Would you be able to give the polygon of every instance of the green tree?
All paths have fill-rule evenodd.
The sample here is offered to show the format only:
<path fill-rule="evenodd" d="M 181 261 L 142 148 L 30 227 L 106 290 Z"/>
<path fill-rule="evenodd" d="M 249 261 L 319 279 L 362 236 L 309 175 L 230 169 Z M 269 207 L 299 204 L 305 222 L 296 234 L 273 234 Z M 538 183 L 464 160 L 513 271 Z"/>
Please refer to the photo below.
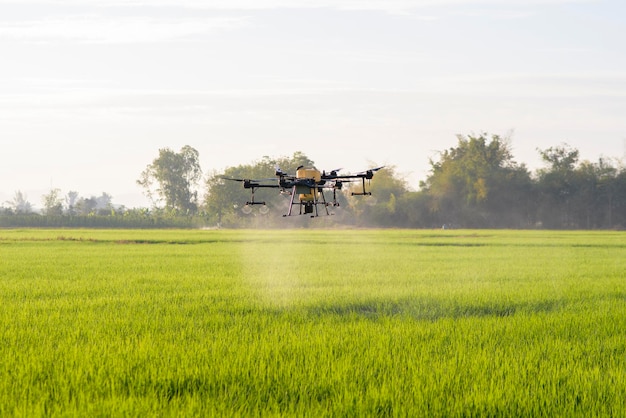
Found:
<path fill-rule="evenodd" d="M 441 224 L 450 224 L 469 227 L 485 227 L 526 226 L 530 221 L 531 194 L 532 184 L 530 174 L 524 165 L 519 165 L 514 161 L 510 148 L 510 139 L 483 133 L 479 135 L 457 136 L 458 141 L 457 146 L 441 152 L 438 161 L 430 160 L 431 170 L 425 182 L 421 183 L 422 190 L 429 196 L 433 218 Z"/>
<path fill-rule="evenodd" d="M 548 148 L 544 150 L 538 150 L 542 158 L 550 167 L 550 171 L 555 172 L 571 172 L 577 164 L 579 159 L 579 151 L 564 143 L 559 146 Z"/>
<path fill-rule="evenodd" d="M 544 150 L 538 150 L 541 157 L 548 167 L 538 170 L 539 216 L 544 226 L 551 228 L 571 228 L 577 226 L 573 215 L 574 209 L 574 195 L 579 192 L 580 180 L 580 175 L 577 176 L 576 169 L 579 157 L 579 151 L 565 144 L 555 147 L 551 147 Z"/>
<path fill-rule="evenodd" d="M 596 164 L 585 160 L 574 169 L 572 194 L 571 199 L 571 227 L 590 229 L 599 228 L 612 228 L 615 210 L 615 198 L 619 191 L 617 185 L 618 169 L 605 158 L 600 158 Z"/>
<path fill-rule="evenodd" d="M 605 158 L 600 158 L 598 162 L 594 165 L 594 171 L 596 178 L 595 189 L 596 193 L 595 198 L 595 215 L 597 227 L 611 228 L 622 223 L 626 210 L 619 208 L 621 196 L 626 197 L 626 184 L 620 185 L 620 176 L 626 175 L 626 171 L 620 169 Z"/>
<path fill-rule="evenodd" d="M 79 197 L 79 193 L 75 191 L 71 191 L 66 194 L 65 200 L 67 207 L 67 211 L 70 216 L 76 215 L 77 214 L 76 207 Z"/>
<path fill-rule="evenodd" d="M 16 214 L 32 214 L 33 210 L 32 204 L 28 200 L 26 195 L 20 191 L 16 191 L 14 196 L 12 200 L 6 202 L 10 209 Z"/>
<path fill-rule="evenodd" d="M 396 217 L 401 226 L 413 228 L 431 228 L 437 226 L 438 222 L 434 219 L 434 215 L 431 208 L 432 208 L 431 198 L 429 194 L 423 191 L 409 191 L 401 196 L 398 201 Z"/>
<path fill-rule="evenodd" d="M 177 153 L 168 148 L 159 149 L 159 156 L 153 160 L 142 173 L 137 183 L 145 189 L 145 193 L 157 207 L 156 193 L 158 199 L 165 202 L 165 209 L 183 214 L 193 214 L 197 212 L 198 206 L 197 193 L 194 189 L 201 177 L 202 173 L 199 161 L 199 152 L 187 144 Z"/>
<path fill-rule="evenodd" d="M 612 188 L 612 207 L 613 207 L 610 226 L 613 228 L 619 228 L 626 229 L 626 168 L 623 166 L 612 182 L 611 190 Z"/>
<path fill-rule="evenodd" d="M 356 196 L 348 201 L 356 222 L 361 225 L 376 226 L 402 226 L 406 219 L 404 201 L 403 197 L 408 191 L 408 186 L 406 180 L 397 173 L 395 166 L 385 166 L 384 168 L 376 172 L 367 189 L 373 194 L 370 196 Z M 356 181 L 348 191 L 362 192 L 362 184 Z"/>
<path fill-rule="evenodd" d="M 110 215 L 113 213 L 113 209 L 112 196 L 104 191 L 100 196 L 96 197 L 96 207 L 98 215 Z"/>
<path fill-rule="evenodd" d="M 49 216 L 59 216 L 63 214 L 63 201 L 61 195 L 61 190 L 57 188 L 58 189 L 51 189 L 49 193 L 42 196 L 43 210 L 44 215 Z"/>
<path fill-rule="evenodd" d="M 98 204 L 96 197 L 93 196 L 88 198 L 81 198 L 77 201 L 75 206 L 75 210 L 78 214 L 83 216 L 94 215 L 96 214 Z"/>

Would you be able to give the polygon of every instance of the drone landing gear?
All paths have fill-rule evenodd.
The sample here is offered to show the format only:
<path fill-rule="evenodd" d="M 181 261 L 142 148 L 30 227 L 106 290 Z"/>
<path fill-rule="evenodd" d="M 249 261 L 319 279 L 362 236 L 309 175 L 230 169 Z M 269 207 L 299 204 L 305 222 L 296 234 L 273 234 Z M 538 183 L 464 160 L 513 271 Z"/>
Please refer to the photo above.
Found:
<path fill-rule="evenodd" d="M 245 205 L 242 209 L 242 210 L 245 214 L 249 214 L 252 212 L 252 208 L 256 205 L 261 205 L 259 211 L 261 214 L 265 214 L 269 212 L 269 208 L 266 206 L 266 202 L 264 201 L 255 201 L 255 191 L 256 187 L 252 186 L 251 188 L 250 186 L 251 192 L 251 199 L 245 203 Z"/>
<path fill-rule="evenodd" d="M 293 205 L 299 205 L 299 214 L 310 214 L 311 219 L 319 216 L 318 209 L 318 205 L 323 205 L 326 211 L 326 215 L 330 215 L 328 208 L 330 204 L 326 202 L 325 196 L 322 189 L 320 188 L 315 191 L 311 188 L 311 193 L 313 197 L 312 200 L 307 200 L 295 202 L 296 190 L 296 186 L 293 186 L 291 193 L 291 197 L 289 205 L 289 209 L 287 214 L 283 215 L 283 217 L 292 216 Z M 317 196 L 317 191 L 321 197 L 321 202 Z M 338 206 L 335 201 L 332 206 Z"/>
<path fill-rule="evenodd" d="M 252 186 L 251 188 L 250 186 L 251 192 L 251 197 L 250 201 L 248 201 L 247 200 L 246 205 L 252 205 L 250 206 L 259 205 L 263 205 L 267 204 L 263 201 L 261 202 L 255 201 L 255 191 L 256 187 Z"/>
<path fill-rule="evenodd" d="M 354 196 L 370 196 L 371 194 L 371 192 L 367 192 L 366 189 L 365 181 L 366 179 L 364 176 L 362 179 L 362 192 L 352 192 L 351 195 Z"/>

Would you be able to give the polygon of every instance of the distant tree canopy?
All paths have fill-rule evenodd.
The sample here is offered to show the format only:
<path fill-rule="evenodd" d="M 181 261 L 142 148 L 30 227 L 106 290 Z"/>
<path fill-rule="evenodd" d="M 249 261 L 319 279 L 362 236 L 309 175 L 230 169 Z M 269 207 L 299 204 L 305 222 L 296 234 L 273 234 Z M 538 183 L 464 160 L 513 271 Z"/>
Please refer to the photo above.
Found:
<path fill-rule="evenodd" d="M 486 133 L 457 136 L 457 145 L 439 153 L 439 157 L 430 161 L 430 172 L 417 191 L 412 190 L 393 165 L 377 172 L 369 185 L 373 195 L 369 197 L 348 197 L 353 188 L 360 185 L 345 188 L 339 198 L 340 206 L 331 222 L 359 226 L 400 227 L 531 228 L 626 228 L 626 169 L 606 159 L 593 163 L 587 161 L 579 162 L 579 152 L 565 144 L 538 151 L 547 166 L 531 174 L 526 166 L 515 161 L 512 154 L 509 138 Z M 257 189 L 256 201 L 265 201 L 270 209 L 268 214 L 259 213 L 245 214 L 240 209 L 250 198 L 250 190 L 245 190 L 240 184 L 223 178 L 256 179 L 273 178 L 277 165 L 287 172 L 294 172 L 299 165 L 313 166 L 314 162 L 300 151 L 290 157 L 276 158 L 265 157 L 251 164 L 228 168 L 222 173 L 214 173 L 207 178 L 204 210 L 210 220 L 224 226 L 259 225 L 263 226 L 282 225 L 281 218 L 276 215 L 287 212 L 288 197 L 280 196 L 275 189 Z"/>
<path fill-rule="evenodd" d="M 20 191 L 16 191 L 13 199 L 4 203 L 8 205 L 7 212 L 15 214 L 29 214 L 33 212 L 33 208 L 31 203 L 28 200 L 26 195 Z"/>
<path fill-rule="evenodd" d="M 238 227 L 306 227 L 342 225 L 365 227 L 395 227 L 418 228 L 448 227 L 459 228 L 536 228 L 573 229 L 626 228 L 626 168 L 618 162 L 603 158 L 596 162 L 580 161 L 578 150 L 564 144 L 537 151 L 546 165 L 533 173 L 513 159 L 509 138 L 483 133 L 457 136 L 457 145 L 439 153 L 438 158 L 430 160 L 430 172 L 417 191 L 411 187 L 393 165 L 388 165 L 366 183 L 373 196 L 350 196 L 352 191 L 360 191 L 361 182 L 347 183 L 337 194 L 338 207 L 328 208 L 334 215 L 314 221 L 307 217 L 295 216 L 286 221 L 281 215 L 287 213 L 290 196 L 279 194 L 277 188 L 258 188 L 254 200 L 266 202 L 266 206 L 244 207 L 251 198 L 251 190 L 242 188 L 242 183 L 226 179 L 275 179 L 276 167 L 293 174 L 299 166 L 313 167 L 315 163 L 301 151 L 287 157 L 264 157 L 251 163 L 228 168 L 221 173 L 213 172 L 204 179 L 204 203 L 199 202 L 197 188 L 201 175 L 198 151 L 187 145 L 177 153 L 167 148 L 159 149 L 159 155 L 145 168 L 137 182 L 154 202 L 153 209 L 129 209 L 114 206 L 110 195 L 83 197 L 73 190 L 63 197 L 57 188 L 43 196 L 43 214 L 36 213 L 24 194 L 19 192 L 0 209 L 0 226 L 71 226 L 94 227 L 186 227 L 209 226 Z"/>
<path fill-rule="evenodd" d="M 57 188 L 58 189 L 53 189 L 47 194 L 42 197 L 43 204 L 44 206 L 43 213 L 48 216 L 59 216 L 63 214 L 63 201 L 61 197 L 61 190 Z"/>
<path fill-rule="evenodd" d="M 197 192 L 193 189 L 201 178 L 202 172 L 199 161 L 199 154 L 197 150 L 189 146 L 185 146 L 177 153 L 168 148 L 159 149 L 159 156 L 153 160 L 142 173 L 137 183 L 144 188 L 146 194 L 156 205 L 153 188 L 156 182 L 156 193 L 160 199 L 165 201 L 165 209 L 183 214 L 195 214 L 198 209 Z"/>
<path fill-rule="evenodd" d="M 457 146 L 441 153 L 440 161 L 431 161 L 431 172 L 427 180 L 422 185 L 423 200 L 431 209 L 430 218 L 433 224 L 450 224 L 465 227 L 505 227 L 509 228 L 528 227 L 567 228 L 626 228 L 626 170 L 617 166 L 602 158 L 596 163 L 585 161 L 579 164 L 579 152 L 566 144 L 538 151 L 547 166 L 538 170 L 533 177 L 524 166 L 513 161 L 507 140 L 495 135 L 482 134 L 478 136 L 459 137 Z"/>
<path fill-rule="evenodd" d="M 349 210 L 345 217 L 352 218 L 352 222 L 360 226 L 394 226 L 402 222 L 404 211 L 404 204 L 403 197 L 408 193 L 409 189 L 407 183 L 397 172 L 395 166 L 390 165 L 376 172 L 367 189 L 373 195 L 360 197 L 358 196 L 352 197 L 347 200 Z M 352 187 L 347 190 L 347 194 L 353 191 L 362 191 L 362 187 L 361 183 L 355 182 Z"/>
<path fill-rule="evenodd" d="M 429 198 L 433 217 L 443 224 L 462 225 L 469 227 L 484 227 L 527 226 L 530 220 L 528 214 L 532 184 L 530 174 L 524 165 L 519 165 L 514 161 L 510 148 L 510 141 L 497 135 L 482 134 L 477 136 L 458 136 L 457 146 L 441 152 L 439 161 L 431 161 L 431 173 L 422 185 L 422 190 Z"/>
<path fill-rule="evenodd" d="M 573 149 L 566 144 L 539 151 L 548 167 L 538 170 L 536 183 L 538 208 L 537 217 L 546 228 L 599 228 L 626 227 L 626 169 L 615 166 L 606 159 L 602 158 L 596 163 L 585 161 L 578 163 L 579 155 L 578 150 Z"/>

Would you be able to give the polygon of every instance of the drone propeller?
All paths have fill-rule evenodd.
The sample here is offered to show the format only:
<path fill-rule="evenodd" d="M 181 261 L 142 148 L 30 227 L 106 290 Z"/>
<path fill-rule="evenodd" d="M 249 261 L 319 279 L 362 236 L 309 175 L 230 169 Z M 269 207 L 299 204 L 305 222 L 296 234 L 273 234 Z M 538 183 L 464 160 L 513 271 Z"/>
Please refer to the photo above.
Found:
<path fill-rule="evenodd" d="M 357 174 L 360 174 L 358 175 L 365 174 L 372 172 L 376 172 L 385 167 L 386 166 L 381 166 L 379 167 L 368 169 Z"/>
<path fill-rule="evenodd" d="M 384 168 L 384 166 L 380 166 L 375 168 L 369 169 L 365 171 L 358 173 L 358 176 L 362 176 L 364 178 L 369 180 L 373 178 L 375 172 L 379 171 L 380 169 Z"/>
<path fill-rule="evenodd" d="M 343 186 L 343 183 L 350 183 L 360 181 L 356 179 L 340 179 L 338 180 L 334 180 L 334 183 L 330 187 L 334 189 L 341 190 Z"/>
<path fill-rule="evenodd" d="M 255 183 L 266 182 L 274 181 L 277 179 L 275 178 L 252 179 L 246 179 L 236 178 L 226 177 L 222 176 L 221 179 L 234 181 L 241 182 Z"/>

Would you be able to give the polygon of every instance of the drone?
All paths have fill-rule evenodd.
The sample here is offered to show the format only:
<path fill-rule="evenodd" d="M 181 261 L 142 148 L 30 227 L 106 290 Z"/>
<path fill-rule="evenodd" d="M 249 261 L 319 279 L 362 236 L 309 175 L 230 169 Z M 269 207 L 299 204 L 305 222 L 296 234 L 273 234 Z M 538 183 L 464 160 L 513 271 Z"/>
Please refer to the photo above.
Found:
<path fill-rule="evenodd" d="M 330 215 L 328 206 L 338 207 L 337 191 L 342 189 L 344 183 L 361 181 L 361 191 L 351 192 L 351 196 L 370 196 L 372 192 L 366 191 L 366 182 L 368 186 L 376 171 L 385 167 L 378 167 L 354 174 L 341 175 L 337 173 L 342 169 L 336 169 L 329 172 L 319 170 L 313 167 L 300 166 L 296 170 L 295 175 L 289 175 L 276 166 L 275 174 L 276 178 L 262 179 L 246 179 L 222 177 L 224 179 L 243 183 L 243 188 L 251 190 L 251 197 L 244 207 L 244 213 L 250 213 L 252 206 L 261 205 L 265 210 L 261 213 L 267 213 L 266 202 L 255 200 L 255 190 L 262 188 L 274 188 L 279 189 L 280 193 L 291 196 L 288 211 L 283 217 L 293 216 L 293 207 L 298 205 L 300 215 L 309 215 L 313 218 L 319 216 L 318 206 L 322 206 L 325 210 L 326 215 Z M 332 200 L 327 202 L 324 190 L 332 190 Z"/>

